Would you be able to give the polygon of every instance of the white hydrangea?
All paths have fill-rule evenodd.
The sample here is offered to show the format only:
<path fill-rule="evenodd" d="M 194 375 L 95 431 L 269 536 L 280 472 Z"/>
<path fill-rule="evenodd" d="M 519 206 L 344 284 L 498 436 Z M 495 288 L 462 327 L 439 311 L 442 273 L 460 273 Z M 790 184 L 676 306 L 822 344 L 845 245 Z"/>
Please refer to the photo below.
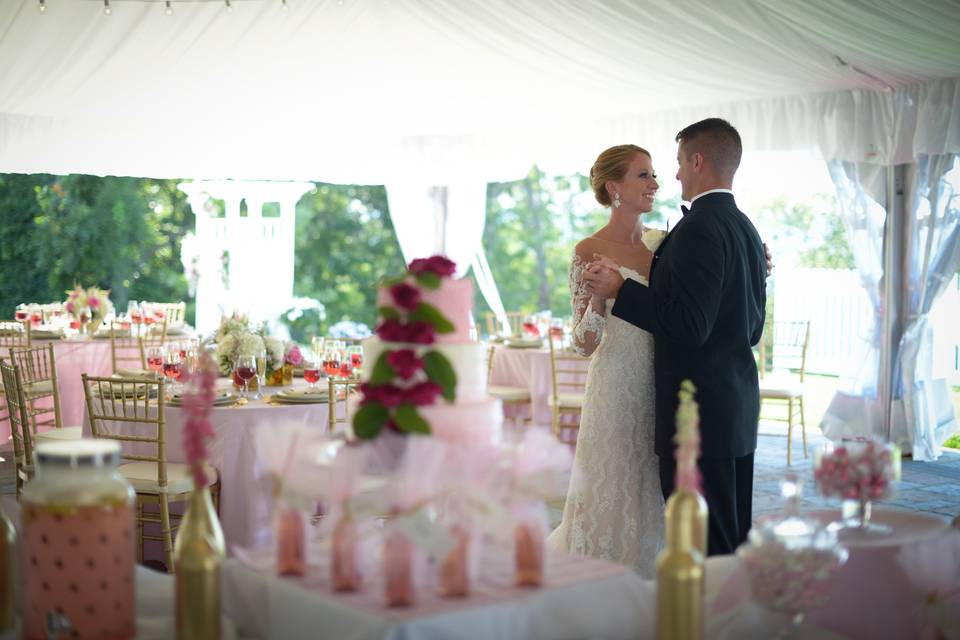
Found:
<path fill-rule="evenodd" d="M 250 333 L 242 333 L 238 335 L 236 352 L 235 356 L 255 356 L 265 349 L 263 338 L 257 335 Z"/>
<path fill-rule="evenodd" d="M 264 337 L 263 341 L 267 354 L 267 366 L 268 370 L 276 369 L 283 365 L 285 352 L 285 346 L 283 341 L 279 339 L 271 337 Z"/>

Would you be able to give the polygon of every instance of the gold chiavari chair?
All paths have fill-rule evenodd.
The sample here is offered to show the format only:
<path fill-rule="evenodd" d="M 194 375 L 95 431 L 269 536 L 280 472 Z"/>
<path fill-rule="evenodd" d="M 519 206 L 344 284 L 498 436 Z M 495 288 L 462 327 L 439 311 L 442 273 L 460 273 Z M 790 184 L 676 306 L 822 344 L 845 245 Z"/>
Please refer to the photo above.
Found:
<path fill-rule="evenodd" d="M 349 395 L 362 383 L 358 377 L 346 378 L 328 377 L 328 396 L 327 400 L 328 406 L 328 433 L 333 434 L 336 430 L 338 424 L 344 424 L 349 425 L 350 421 L 350 408 Z M 338 398 L 342 398 L 343 402 L 343 417 L 338 417 L 337 412 Z"/>
<path fill-rule="evenodd" d="M 518 407 L 527 406 L 527 417 L 523 422 L 528 423 L 532 421 L 532 401 L 529 389 L 522 387 L 498 385 L 491 385 L 490 382 L 492 376 L 494 359 L 497 347 L 493 344 L 488 348 L 487 373 L 488 393 L 493 397 L 501 400 L 503 405 L 520 406 Z"/>
<path fill-rule="evenodd" d="M 62 424 L 59 388 L 53 342 L 43 346 L 26 349 L 9 349 L 10 358 L 19 369 L 22 389 L 27 402 L 29 422 L 36 440 L 49 439 L 75 439 L 81 437 L 81 425 L 66 426 Z M 39 426 L 48 426 L 54 428 L 43 432 L 38 431 Z"/>
<path fill-rule="evenodd" d="M 137 498 L 138 545 L 138 561 L 142 562 L 144 540 L 162 541 L 168 573 L 173 571 L 173 541 L 176 527 L 171 522 L 180 518 L 170 513 L 170 504 L 187 501 L 193 489 L 193 481 L 188 464 L 168 462 L 166 451 L 165 381 L 161 379 L 155 381 L 132 377 L 95 377 L 82 374 L 82 378 L 89 420 L 93 437 L 119 441 L 123 449 L 122 460 L 129 461 L 119 466 L 119 473 L 133 485 Z M 220 485 L 216 469 L 208 466 L 207 472 L 214 501 L 218 506 Z M 145 534 L 144 525 L 150 523 L 160 525 L 160 536 Z M 144 511 L 145 505 L 158 505 L 159 513 Z"/>
<path fill-rule="evenodd" d="M 16 493 L 18 501 L 24 484 L 33 477 L 33 442 L 29 426 L 29 421 L 27 401 L 24 395 L 18 367 L 7 359 L 0 359 L 0 375 L 5 391 L 5 403 L 8 413 L 14 452 L 14 462 L 16 481 Z"/>
<path fill-rule="evenodd" d="M 523 312 L 515 311 L 517 312 L 507 312 L 499 316 L 492 312 L 485 312 L 484 316 L 485 318 L 488 335 L 490 338 L 498 336 L 502 333 L 501 328 L 503 320 L 506 320 L 510 328 L 511 335 L 516 336 L 523 335 L 523 326 L 524 318 L 528 315 Z"/>
<path fill-rule="evenodd" d="M 140 325 L 141 330 L 139 334 L 133 326 L 126 328 L 120 322 L 112 322 L 109 329 L 110 335 L 112 364 L 114 373 L 121 373 L 125 369 L 136 369 L 143 370 L 147 369 L 146 352 L 148 348 L 156 346 L 163 346 L 166 340 L 168 319 L 164 318 L 158 328 L 142 329 L 147 325 Z"/>
<path fill-rule="evenodd" d="M 551 386 L 552 392 L 548 399 L 552 414 L 552 428 L 558 439 L 562 429 L 578 429 L 584 401 L 587 367 L 589 359 L 576 353 L 562 340 L 558 346 L 553 338 L 549 342 L 551 370 Z M 576 416 L 576 422 L 564 422 L 563 416 Z"/>
<path fill-rule="evenodd" d="M 804 458 L 808 456 L 804 409 L 804 384 L 810 325 L 809 321 L 792 321 L 788 322 L 772 322 L 759 344 L 759 384 L 762 415 L 764 406 L 777 405 L 786 407 L 786 416 L 779 414 L 772 415 L 768 413 L 763 419 L 783 421 L 788 424 L 787 443 L 787 465 L 792 463 L 792 432 L 795 420 L 799 420 L 802 436 Z M 766 344 L 769 340 L 773 352 L 775 369 L 767 371 L 767 359 Z"/>
<path fill-rule="evenodd" d="M 30 322 L 12 321 L 0 322 L 0 348 L 5 352 L 11 348 L 22 349 L 32 347 L 31 326 Z"/>

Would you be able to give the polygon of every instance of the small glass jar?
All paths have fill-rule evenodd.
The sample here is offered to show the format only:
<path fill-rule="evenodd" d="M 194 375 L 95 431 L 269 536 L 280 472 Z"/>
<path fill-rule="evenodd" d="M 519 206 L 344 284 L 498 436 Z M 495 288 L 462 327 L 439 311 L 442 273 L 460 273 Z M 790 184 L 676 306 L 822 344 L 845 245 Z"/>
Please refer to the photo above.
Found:
<path fill-rule="evenodd" d="M 25 592 L 23 618 L 25 640 L 44 640 L 52 628 L 71 638 L 135 638 L 134 570 L 136 554 L 134 490 L 119 473 L 120 445 L 114 441 L 84 439 L 39 444 L 35 452 L 36 477 L 24 487 L 22 498 L 23 555 Z"/>

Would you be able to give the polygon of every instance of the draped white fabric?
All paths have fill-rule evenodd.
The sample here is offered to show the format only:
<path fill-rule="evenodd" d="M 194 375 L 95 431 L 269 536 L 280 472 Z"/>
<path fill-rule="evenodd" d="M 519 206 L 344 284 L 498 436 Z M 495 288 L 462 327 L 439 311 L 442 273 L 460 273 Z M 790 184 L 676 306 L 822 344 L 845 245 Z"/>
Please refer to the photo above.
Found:
<path fill-rule="evenodd" d="M 959 147 L 960 3 L 954 0 L 902 3 L 892 0 L 786 3 L 761 0 L 697 1 L 546 0 L 439 3 L 422 0 L 352 0 L 342 3 L 289 0 L 289 12 L 266 0 L 239 0 L 230 14 L 217 2 L 175 2 L 173 16 L 164 16 L 161 3 L 114 0 L 109 18 L 95 1 L 47 0 L 48 11 L 39 13 L 35 0 L 4 0 L 0 12 L 0 171 L 313 180 L 383 184 L 416 172 L 439 186 L 453 173 L 488 181 L 522 177 L 535 161 L 561 172 L 584 171 L 602 147 L 627 140 L 656 148 L 688 122 L 714 112 L 728 117 L 742 129 L 748 149 L 822 147 L 825 157 L 857 161 L 887 161 L 910 154 L 956 152 Z"/>
<path fill-rule="evenodd" d="M 919 460 L 936 460 L 940 453 L 940 445 L 957 427 L 950 390 L 944 379 L 934 379 L 932 372 L 933 335 L 928 312 L 960 268 L 960 159 L 955 153 L 935 156 L 923 156 L 917 163 L 908 214 L 912 220 L 908 245 L 905 304 L 908 318 L 899 346 L 901 391 L 913 458 Z"/>

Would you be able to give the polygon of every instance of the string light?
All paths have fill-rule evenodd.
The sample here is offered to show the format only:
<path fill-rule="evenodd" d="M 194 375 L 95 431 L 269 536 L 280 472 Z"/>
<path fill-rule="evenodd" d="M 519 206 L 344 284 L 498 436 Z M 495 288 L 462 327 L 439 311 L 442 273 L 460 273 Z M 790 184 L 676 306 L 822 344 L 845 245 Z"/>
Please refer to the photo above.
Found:
<path fill-rule="evenodd" d="M 38 9 L 41 14 L 45 13 L 45 12 L 47 8 L 45 2 L 45 0 L 38 0 Z"/>
<path fill-rule="evenodd" d="M 289 8 L 287 2 L 287 0 L 281 0 L 281 8 L 283 11 L 287 11 Z"/>
<path fill-rule="evenodd" d="M 233 8 L 231 2 L 231 0 L 224 0 L 225 2 L 226 11 L 227 13 L 231 13 L 233 12 Z"/>
<path fill-rule="evenodd" d="M 169 16 L 173 15 L 173 11 L 171 3 L 171 0 L 165 0 L 165 15 Z"/>
<path fill-rule="evenodd" d="M 112 10 L 110 6 L 110 0 L 103 0 L 104 5 L 104 9 L 103 10 L 104 14 L 108 16 L 112 14 Z"/>

